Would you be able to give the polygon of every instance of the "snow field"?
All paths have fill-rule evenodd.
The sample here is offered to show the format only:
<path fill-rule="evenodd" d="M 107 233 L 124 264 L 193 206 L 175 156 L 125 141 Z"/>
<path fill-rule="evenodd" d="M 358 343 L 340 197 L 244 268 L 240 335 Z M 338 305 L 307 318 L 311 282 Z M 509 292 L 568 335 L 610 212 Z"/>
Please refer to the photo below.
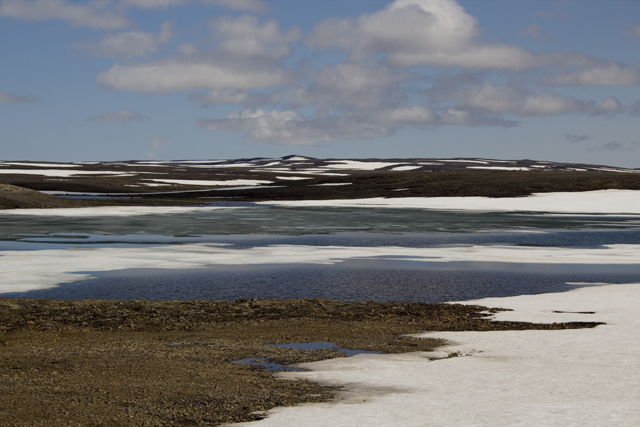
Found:
<path fill-rule="evenodd" d="M 334 402 L 270 410 L 266 419 L 245 425 L 290 427 L 394 426 L 561 426 L 640 426 L 640 364 L 636 361 L 640 347 L 640 318 L 636 304 L 640 297 L 640 283 L 583 287 L 569 292 L 476 300 L 467 303 L 514 308 L 514 312 L 497 313 L 497 320 L 515 320 L 536 322 L 595 321 L 607 323 L 592 329 L 537 331 L 444 332 L 425 333 L 418 336 L 445 339 L 452 344 L 433 353 L 409 353 L 398 355 L 362 355 L 299 365 L 313 371 L 278 373 L 282 379 L 302 378 L 328 385 L 346 386 L 345 399 Z M 595 312 L 595 314 L 577 314 L 577 312 Z M 438 359 L 453 354 L 461 356 Z"/>

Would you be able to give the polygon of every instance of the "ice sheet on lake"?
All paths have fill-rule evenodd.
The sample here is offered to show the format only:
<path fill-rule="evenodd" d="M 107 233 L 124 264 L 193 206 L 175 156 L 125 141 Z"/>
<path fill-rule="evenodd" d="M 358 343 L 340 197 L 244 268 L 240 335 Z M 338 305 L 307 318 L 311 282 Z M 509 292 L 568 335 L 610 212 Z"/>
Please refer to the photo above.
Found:
<path fill-rule="evenodd" d="M 89 279 L 90 275 L 76 272 L 96 272 L 137 268 L 182 269 L 202 268 L 211 265 L 310 264 L 334 264 L 353 259 L 386 259 L 433 262 L 467 261 L 561 264 L 639 264 L 640 245 L 612 245 L 595 248 L 573 248 L 551 247 L 476 245 L 419 248 L 386 246 L 369 247 L 339 246 L 274 245 L 240 249 L 232 249 L 212 243 L 125 248 L 104 247 L 98 248 L 92 247 L 63 249 L 13 251 L 0 251 L 0 292 L 22 292 L 53 287 L 61 283 L 72 282 Z"/>
<path fill-rule="evenodd" d="M 293 206 L 337 206 L 407 208 L 417 208 L 451 210 L 492 211 L 522 211 L 545 212 L 588 213 L 640 213 L 640 190 L 598 190 L 596 191 L 576 192 L 536 193 L 526 197 L 504 198 L 472 197 L 438 197 L 426 198 L 422 197 L 322 200 L 284 201 L 261 202 L 267 204 Z"/>
<path fill-rule="evenodd" d="M 205 214 L 214 212 L 221 209 L 244 209 L 247 207 L 237 206 L 197 206 L 113 206 L 82 208 L 46 209 L 18 209 L 0 210 L 0 218 L 5 215 L 16 216 L 25 216 L 23 215 L 36 216 L 71 217 L 94 217 L 111 216 L 120 217 L 185 213 L 190 213 Z M 192 192 L 197 192 L 202 190 L 196 190 Z"/>
<path fill-rule="evenodd" d="M 312 371 L 277 374 L 284 379 L 301 378 L 329 385 L 346 386 L 345 399 L 334 402 L 273 409 L 263 421 L 241 424 L 259 427 L 337 427 L 374 425 L 379 427 L 468 426 L 607 426 L 628 427 L 640 425 L 640 365 L 637 360 L 640 349 L 640 314 L 636 306 L 640 298 L 640 283 L 579 288 L 569 292 L 472 301 L 468 303 L 511 308 L 516 311 L 499 313 L 497 319 L 539 322 L 594 321 L 607 323 L 592 329 L 541 331 L 445 332 L 422 334 L 422 337 L 443 338 L 453 343 L 433 354 L 416 352 L 397 355 L 362 355 L 300 365 Z M 458 356 L 435 360 L 429 357 Z"/>
<path fill-rule="evenodd" d="M 100 175 L 123 176 L 133 176 L 133 174 L 110 171 L 89 171 L 67 170 L 45 169 L 0 169 L 0 173 L 5 174 L 16 174 L 37 175 L 53 177 L 68 177 L 80 175 Z"/>
<path fill-rule="evenodd" d="M 60 163 L 42 163 L 20 162 L 8 162 L 4 161 L 0 162 L 0 166 L 10 165 L 13 166 L 23 166 L 40 167 L 61 168 L 80 167 L 80 164 Z"/>

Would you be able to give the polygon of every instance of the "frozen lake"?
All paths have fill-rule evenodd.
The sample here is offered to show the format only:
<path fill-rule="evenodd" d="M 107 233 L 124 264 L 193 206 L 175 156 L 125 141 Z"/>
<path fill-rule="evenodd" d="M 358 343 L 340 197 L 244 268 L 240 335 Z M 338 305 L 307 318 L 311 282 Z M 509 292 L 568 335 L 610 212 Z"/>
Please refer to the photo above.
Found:
<path fill-rule="evenodd" d="M 228 204 L 209 207 L 143 208 L 98 208 L 0 212 L 0 291 L 4 297 L 141 299 L 332 298 L 344 300 L 395 300 L 435 302 L 568 291 L 579 283 L 640 283 L 640 270 L 634 250 L 640 239 L 640 214 L 599 214 L 514 211 L 491 212 L 413 208 L 388 209 L 379 207 Z"/>

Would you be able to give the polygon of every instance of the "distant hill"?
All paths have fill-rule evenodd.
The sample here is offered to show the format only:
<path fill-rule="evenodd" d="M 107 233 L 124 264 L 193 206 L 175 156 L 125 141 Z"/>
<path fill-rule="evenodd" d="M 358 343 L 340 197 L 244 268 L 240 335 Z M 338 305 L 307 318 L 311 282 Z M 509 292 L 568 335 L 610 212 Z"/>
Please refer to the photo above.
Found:
<path fill-rule="evenodd" d="M 66 200 L 61 198 L 49 195 L 33 190 L 6 184 L 0 184 L 0 209 L 33 208 L 56 208 L 75 207 L 80 206 L 80 202 Z"/>
<path fill-rule="evenodd" d="M 31 207 L 35 208 L 108 205 L 163 205 L 206 204 L 218 202 L 249 202 L 275 200 L 300 200 L 351 199 L 377 197 L 447 197 L 458 196 L 519 197 L 534 193 L 615 189 L 640 190 L 640 169 L 530 160 L 498 160 L 475 158 L 437 159 L 321 159 L 293 155 L 275 159 L 261 158 L 218 160 L 132 161 L 65 163 L 41 162 L 0 162 L 0 184 L 4 184 L 0 197 L 0 208 Z"/>

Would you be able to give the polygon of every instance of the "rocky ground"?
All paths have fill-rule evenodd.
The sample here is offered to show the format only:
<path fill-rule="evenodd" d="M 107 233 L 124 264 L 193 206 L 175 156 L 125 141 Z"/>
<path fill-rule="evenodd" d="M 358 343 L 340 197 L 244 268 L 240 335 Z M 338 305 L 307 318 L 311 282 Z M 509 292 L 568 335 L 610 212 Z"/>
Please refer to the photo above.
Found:
<path fill-rule="evenodd" d="M 308 382 L 277 380 L 271 373 L 255 366 L 231 363 L 246 358 L 256 358 L 289 364 L 346 356 L 335 350 L 299 350 L 267 346 L 271 344 L 324 341 L 336 343 L 340 348 L 394 353 L 432 350 L 443 343 L 438 340 L 409 338 L 401 335 L 429 330 L 555 329 L 593 327 L 596 323 L 553 324 L 549 325 L 490 321 L 485 307 L 441 304 L 354 302 L 323 300 L 156 301 L 119 301 L 89 300 L 77 301 L 0 299 L 0 424 L 10 426 L 109 426 L 210 425 L 259 419 L 264 411 L 277 406 L 324 401 L 334 398 L 336 390 Z"/>

